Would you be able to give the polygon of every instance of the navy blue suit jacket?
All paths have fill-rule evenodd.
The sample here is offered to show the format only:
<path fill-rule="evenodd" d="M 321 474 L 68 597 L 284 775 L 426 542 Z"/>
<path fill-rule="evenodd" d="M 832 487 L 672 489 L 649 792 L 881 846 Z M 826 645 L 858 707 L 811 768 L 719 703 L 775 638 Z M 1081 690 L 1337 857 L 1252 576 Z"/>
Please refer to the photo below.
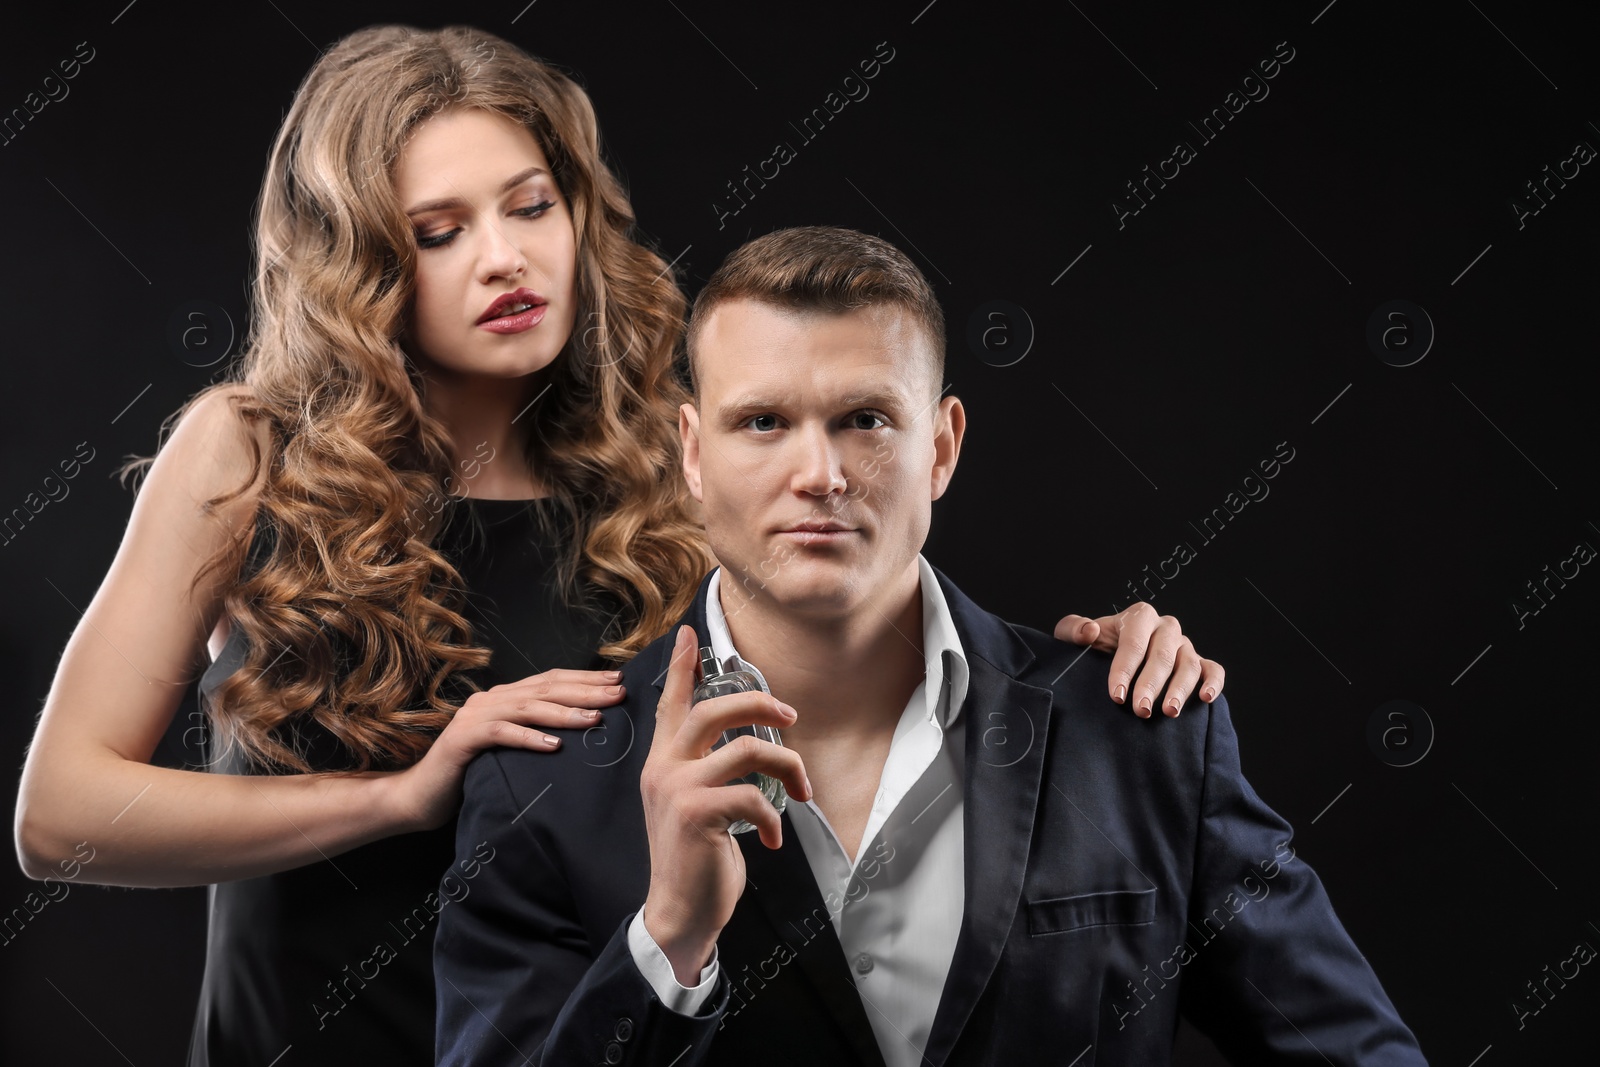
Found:
<path fill-rule="evenodd" d="M 1140 720 L 1105 695 L 1109 658 L 1006 623 L 976 606 L 941 574 L 940 581 L 969 663 L 964 816 L 965 910 L 953 958 L 924 1054 L 931 1066 L 1167 1064 L 1181 1013 L 1238 1063 L 1414 1065 L 1426 1062 L 1368 964 L 1341 926 L 1316 875 L 1293 851 L 1290 828 L 1243 779 L 1227 703 L 1189 701 L 1180 717 Z M 625 930 L 646 896 L 650 873 L 639 783 L 672 644 L 670 634 L 642 651 L 626 668 L 627 699 L 553 755 L 499 747 L 481 754 L 468 768 L 457 853 L 488 858 L 471 881 L 444 887 L 435 948 L 438 1063 L 449 1065 L 883 1065 L 883 1060 L 826 907 L 787 815 L 780 850 L 768 850 L 752 832 L 738 836 L 750 881 L 718 944 L 721 976 L 698 1015 L 682 1015 L 663 1006 L 631 958 Z M 705 639 L 705 583 L 686 621 Z"/>

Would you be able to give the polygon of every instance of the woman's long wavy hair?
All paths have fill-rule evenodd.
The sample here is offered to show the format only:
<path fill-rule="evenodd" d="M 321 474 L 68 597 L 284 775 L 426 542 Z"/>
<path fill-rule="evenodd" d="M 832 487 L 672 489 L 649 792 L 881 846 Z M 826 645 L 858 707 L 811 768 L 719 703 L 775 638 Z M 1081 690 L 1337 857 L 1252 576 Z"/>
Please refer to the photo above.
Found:
<path fill-rule="evenodd" d="M 224 598 L 225 611 L 248 638 L 248 660 L 219 686 L 207 708 L 221 741 L 266 769 L 310 771 L 298 740 L 308 717 L 331 733 L 351 755 L 351 769 L 396 768 L 415 763 L 460 705 L 446 679 L 477 689 L 464 672 L 488 664 L 489 651 L 474 644 L 460 575 L 436 543 L 453 507 L 451 447 L 444 427 L 425 408 L 426 382 L 397 346 L 414 290 L 416 238 L 392 185 L 393 165 L 418 125 L 446 109 L 480 108 L 512 118 L 536 137 L 570 206 L 576 237 L 577 312 L 571 338 L 551 366 L 525 444 L 527 461 L 550 490 L 568 540 L 559 578 L 570 602 L 621 605 L 599 653 L 624 659 L 664 632 L 687 608 L 712 561 L 677 467 L 676 409 L 687 396 L 673 370 L 686 303 L 668 263 L 636 240 L 631 202 L 602 157 L 593 104 L 572 78 L 501 39 L 465 26 L 429 31 L 392 25 L 366 28 L 342 39 L 312 68 L 299 89 L 272 150 L 258 206 L 252 324 L 243 355 L 229 377 L 196 395 L 168 420 L 169 427 L 206 394 L 225 388 L 241 416 L 272 427 L 270 451 L 256 450 L 252 479 L 211 505 L 237 498 L 266 470 L 256 521 L 270 529 L 272 548 L 258 568 L 243 574 L 248 544 L 232 543 L 202 570 L 241 575 Z"/>

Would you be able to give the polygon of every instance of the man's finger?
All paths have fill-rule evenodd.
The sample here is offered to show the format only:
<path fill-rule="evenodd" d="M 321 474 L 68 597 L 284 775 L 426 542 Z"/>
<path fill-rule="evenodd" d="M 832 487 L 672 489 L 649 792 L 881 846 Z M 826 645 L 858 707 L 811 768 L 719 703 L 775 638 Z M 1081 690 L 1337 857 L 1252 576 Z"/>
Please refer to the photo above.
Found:
<path fill-rule="evenodd" d="M 695 669 L 698 650 L 697 637 L 691 625 L 683 625 L 678 628 L 661 697 L 657 706 L 657 721 L 655 739 L 663 744 L 668 743 L 675 737 L 688 711 L 695 683 Z"/>
<path fill-rule="evenodd" d="M 776 850 L 782 847 L 781 816 L 767 798 L 753 784 L 741 784 L 715 787 L 712 796 L 719 821 L 725 828 L 740 818 L 752 824 L 765 847 Z M 732 852 L 739 853 L 736 847 Z M 728 840 L 724 833 L 723 840 Z"/>
<path fill-rule="evenodd" d="M 769 694 L 761 691 L 749 691 L 712 698 L 694 706 L 679 723 L 674 740 L 678 757 L 682 759 L 700 759 L 710 752 L 729 729 L 757 724 L 767 725 L 781 730 L 790 727 L 797 717 L 793 709 Z"/>
<path fill-rule="evenodd" d="M 755 772 L 763 773 L 780 781 L 789 796 L 802 800 L 812 800 L 812 792 L 802 759 L 796 751 L 749 735 L 741 735 L 704 758 L 696 769 L 699 783 L 702 787 L 717 788 Z"/>

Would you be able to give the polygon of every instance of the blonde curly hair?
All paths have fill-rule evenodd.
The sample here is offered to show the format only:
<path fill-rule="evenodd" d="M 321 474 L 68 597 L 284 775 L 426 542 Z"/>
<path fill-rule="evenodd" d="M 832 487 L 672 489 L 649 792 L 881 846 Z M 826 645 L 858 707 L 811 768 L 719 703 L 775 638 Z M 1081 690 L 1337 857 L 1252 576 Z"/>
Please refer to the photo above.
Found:
<path fill-rule="evenodd" d="M 307 717 L 338 738 L 358 770 L 414 764 L 459 706 L 443 683 L 489 661 L 489 650 L 474 645 L 460 575 L 435 544 L 447 517 L 452 456 L 446 432 L 424 407 L 425 382 L 396 346 L 415 287 L 415 235 L 392 186 L 393 163 L 417 125 L 448 108 L 480 108 L 512 118 L 536 137 L 570 206 L 577 243 L 577 318 L 572 336 L 552 366 L 524 444 L 527 461 L 549 488 L 569 538 L 559 577 L 570 602 L 620 605 L 599 654 L 624 659 L 664 632 L 688 607 L 713 560 L 677 467 L 676 411 L 687 396 L 674 370 L 686 302 L 669 265 L 638 239 L 629 198 L 602 156 L 594 109 L 585 91 L 564 73 L 495 36 L 460 25 L 432 31 L 392 25 L 366 28 L 342 39 L 317 62 L 300 86 L 271 153 L 257 210 L 252 327 L 231 378 L 198 393 L 167 421 L 167 429 L 210 392 L 227 390 L 241 417 L 270 425 L 270 448 L 256 451 L 252 479 L 210 505 L 237 498 L 268 466 L 256 520 L 273 534 L 265 561 L 230 588 L 224 609 L 249 640 L 248 660 L 218 687 L 207 709 L 225 744 L 236 744 L 258 766 L 309 771 L 295 738 Z M 244 569 L 248 545 L 238 542 L 217 555 L 202 572 Z M 152 461 L 147 456 L 123 467 L 124 475 Z"/>

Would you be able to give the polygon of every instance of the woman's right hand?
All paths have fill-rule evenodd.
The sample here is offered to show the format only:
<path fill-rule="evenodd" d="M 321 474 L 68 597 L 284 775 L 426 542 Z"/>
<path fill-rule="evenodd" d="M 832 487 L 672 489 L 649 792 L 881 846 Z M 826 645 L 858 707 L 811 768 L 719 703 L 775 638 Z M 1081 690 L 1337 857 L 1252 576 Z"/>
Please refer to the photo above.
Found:
<path fill-rule="evenodd" d="M 602 672 L 557 670 L 471 695 L 417 763 L 402 771 L 234 774 L 160 766 L 152 758 L 194 682 L 194 666 L 219 654 L 224 634 L 215 631 L 237 573 L 206 565 L 226 548 L 243 553 L 257 524 L 260 496 L 270 464 L 254 462 L 273 448 L 270 424 L 241 417 L 234 403 L 250 390 L 240 385 L 208 393 L 183 415 L 147 473 L 114 560 L 62 653 L 19 782 L 14 834 L 21 870 L 36 881 L 69 874 L 84 883 L 162 887 L 202 885 L 261 876 L 335 858 L 346 851 L 392 835 L 445 825 L 459 806 L 464 767 L 477 752 L 497 743 L 551 751 L 543 730 L 588 726 L 581 712 L 618 703 L 620 677 Z M 12 718 L 35 712 L 17 705 Z"/>
<path fill-rule="evenodd" d="M 591 727 L 601 722 L 600 709 L 622 701 L 621 672 L 555 669 L 471 694 L 419 762 L 392 777 L 393 799 L 403 824 L 418 830 L 433 829 L 446 823 L 459 810 L 465 766 L 482 750 L 501 745 L 543 752 L 555 751 L 562 740 L 535 727 L 566 729 Z"/>

